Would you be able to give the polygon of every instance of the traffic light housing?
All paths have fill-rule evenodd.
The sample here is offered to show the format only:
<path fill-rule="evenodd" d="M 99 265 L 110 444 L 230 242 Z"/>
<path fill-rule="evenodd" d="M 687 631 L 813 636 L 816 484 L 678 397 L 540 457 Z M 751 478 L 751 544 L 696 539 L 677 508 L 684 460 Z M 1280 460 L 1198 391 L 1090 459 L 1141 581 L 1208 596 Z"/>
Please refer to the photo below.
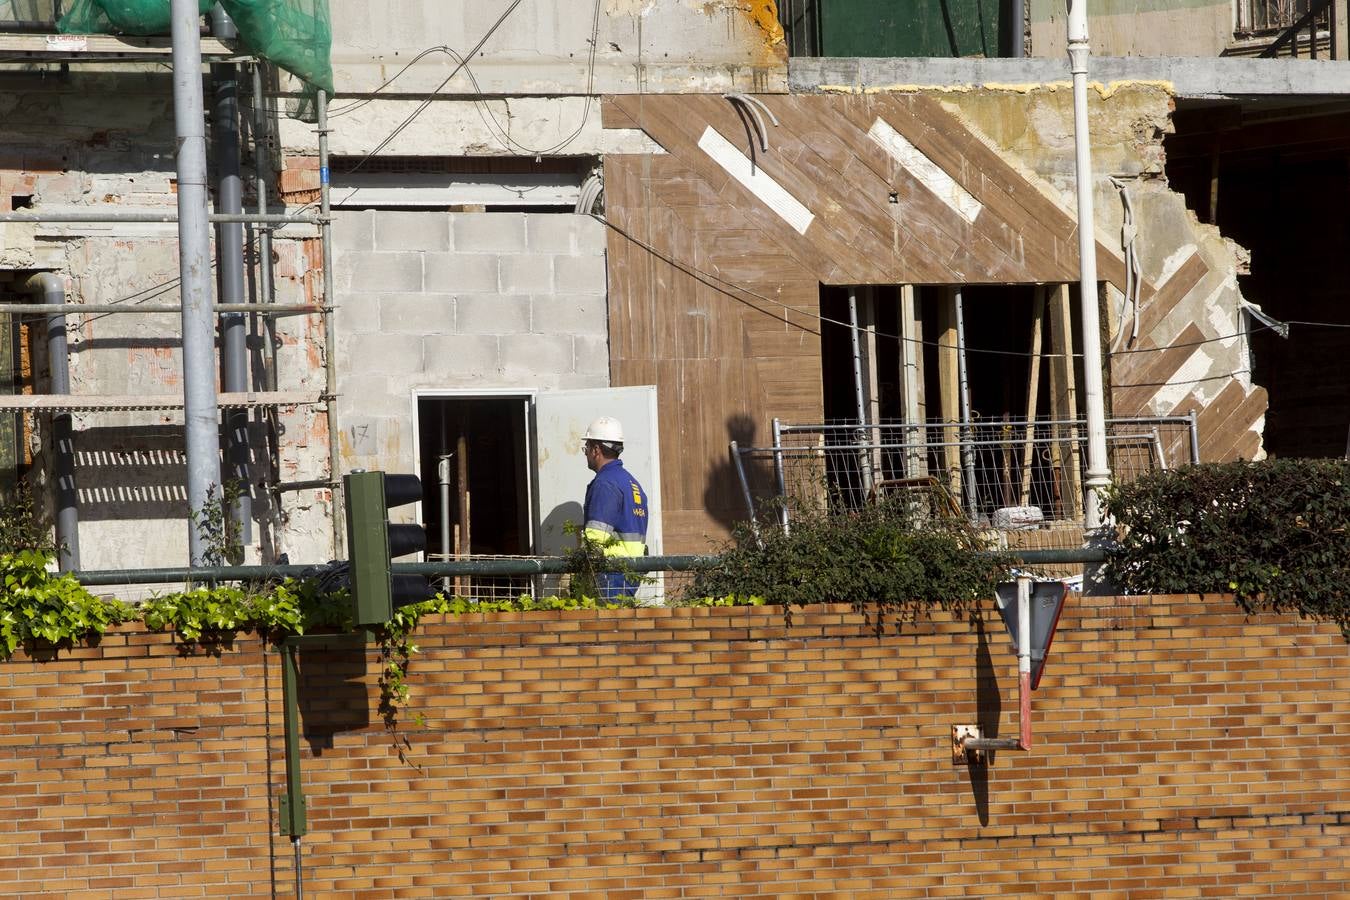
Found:
<path fill-rule="evenodd" d="M 420 501 L 422 497 L 421 480 L 415 475 L 392 475 L 377 471 L 356 471 L 344 476 L 347 534 L 354 622 L 359 626 L 382 624 L 391 620 L 395 608 L 428 599 L 432 593 L 426 578 L 414 575 L 391 575 L 391 559 L 425 550 L 427 544 L 424 527 L 416 524 L 389 524 L 388 509 Z"/>

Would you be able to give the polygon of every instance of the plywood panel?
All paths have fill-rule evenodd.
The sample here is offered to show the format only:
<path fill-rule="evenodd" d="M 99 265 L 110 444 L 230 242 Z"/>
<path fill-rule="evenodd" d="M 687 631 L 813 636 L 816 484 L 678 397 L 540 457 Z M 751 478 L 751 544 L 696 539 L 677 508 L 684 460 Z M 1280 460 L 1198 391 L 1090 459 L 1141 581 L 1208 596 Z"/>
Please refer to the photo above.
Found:
<path fill-rule="evenodd" d="M 819 304 L 820 283 L 1068 282 L 1078 279 L 1077 230 L 1074 214 L 931 98 L 912 96 L 765 96 L 781 124 L 769 127 L 770 151 L 755 153 L 759 168 L 810 209 L 815 218 L 802 234 L 792 228 L 697 147 L 708 126 L 737 148 L 750 141 L 731 104 L 720 96 L 619 97 L 602 108 L 606 125 L 641 128 L 670 152 L 664 155 L 607 158 L 606 200 L 610 218 L 628 237 L 610 235 L 614 383 L 657 383 L 662 419 L 662 455 L 668 461 L 664 480 L 671 552 L 702 551 L 704 534 L 726 531 L 722 517 L 741 503 L 726 450 L 732 436 L 766 444 L 771 417 L 808 422 L 822 417 Z M 1194 349 L 1177 346 L 1154 353 L 1113 357 L 1113 404 L 1117 414 L 1140 413 Z M 960 215 L 866 136 L 879 115 L 983 205 L 971 221 Z M 1240 453 L 1261 400 L 1244 397 L 1207 408 L 1200 430 L 1211 445 L 1222 439 L 1225 452 Z M 1158 317 L 1201 283 L 1202 263 L 1191 261 L 1158 292 L 1147 283 L 1140 292 Z M 1118 251 L 1098 243 L 1100 276 L 1124 288 L 1124 265 Z M 1190 324 L 1177 343 L 1203 339 L 1198 327 Z"/>

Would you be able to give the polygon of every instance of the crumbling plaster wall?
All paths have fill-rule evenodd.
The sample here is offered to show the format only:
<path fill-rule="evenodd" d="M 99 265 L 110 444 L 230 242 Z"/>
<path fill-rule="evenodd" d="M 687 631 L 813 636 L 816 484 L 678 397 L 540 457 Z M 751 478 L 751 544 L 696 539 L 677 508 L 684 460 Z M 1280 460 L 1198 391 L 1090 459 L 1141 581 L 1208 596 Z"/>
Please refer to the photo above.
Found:
<path fill-rule="evenodd" d="M 1209 404 L 1233 381 L 1250 397 L 1253 391 L 1243 330 L 1242 300 L 1236 277 L 1246 267 L 1247 251 L 1222 236 L 1216 227 L 1200 223 L 1181 195 L 1169 189 L 1164 174 L 1163 136 L 1170 131 L 1171 96 L 1165 86 L 1138 84 L 1089 91 L 1089 126 L 1092 137 L 1094 203 L 1099 241 L 1124 253 L 1122 227 L 1126 211 L 1122 193 L 1127 192 L 1137 233 L 1134 244 L 1142 278 L 1149 286 L 1164 286 L 1193 255 L 1204 262 L 1205 275 L 1170 308 L 1151 310 L 1147 296 L 1139 311 L 1114 287 L 1109 287 L 1104 351 L 1111 350 L 1112 394 L 1124 397 L 1154 352 L 1130 353 L 1132 349 L 1169 346 L 1193 323 L 1207 343 L 1197 344 L 1182 364 L 1154 389 L 1143 389 L 1145 409 L 1117 410 L 1123 414 L 1180 414 Z M 1066 209 L 1076 210 L 1072 93 L 1067 85 L 1021 89 L 984 89 L 944 92 L 943 102 L 1007 156 L 1030 171 Z M 1135 313 L 1147 326 L 1134 336 Z"/>
<path fill-rule="evenodd" d="M 388 4 L 332 0 L 333 62 L 337 99 L 332 103 L 332 153 L 361 156 L 411 118 L 382 155 L 532 155 L 536 153 L 659 152 L 641 134 L 602 130 L 596 97 L 602 94 L 739 91 L 769 93 L 787 90 L 787 56 L 783 33 L 772 0 L 534 0 L 524 5 L 445 4 L 435 0 L 397 0 Z M 314 153 L 313 128 L 299 122 L 284 122 L 281 138 L 287 153 Z M 482 40 L 486 40 L 465 69 L 458 60 Z M 375 95 L 375 102 L 359 103 L 363 95 Z"/>
<path fill-rule="evenodd" d="M 34 213 L 82 210 L 166 212 L 176 209 L 172 90 L 167 76 L 149 73 L 75 74 L 34 78 L 33 83 L 0 99 L 0 210 L 29 202 Z M 82 569 L 178 566 L 187 563 L 187 519 L 182 410 L 77 413 L 74 417 Z M 65 278 L 68 303 L 178 304 L 178 230 L 174 224 L 85 223 L 0 224 L 0 268 L 16 272 L 50 270 Z M 67 318 L 73 395 L 183 396 L 179 315 L 76 314 Z M 246 557 L 251 561 L 286 550 L 296 560 L 325 559 L 332 553 L 326 492 L 284 495 L 279 505 L 260 483 L 268 473 L 262 428 L 252 428 L 255 527 Z M 326 419 L 320 406 L 300 406 L 280 409 L 282 476 L 297 479 L 326 477 Z M 280 389 L 322 392 L 321 330 L 317 316 L 278 318 Z M 317 269 L 302 232 L 279 235 L 274 246 L 277 303 L 301 303 L 316 300 Z M 33 414 L 34 481 L 46 485 L 48 413 Z M 45 331 L 38 317 L 29 332 L 35 356 L 37 394 L 48 391 Z M 253 341 L 250 362 L 256 372 L 260 364 L 260 345 Z"/>
<path fill-rule="evenodd" d="M 415 392 L 498 393 L 609 386 L 604 225 L 587 216 L 552 213 L 452 213 L 421 211 L 338 212 L 334 222 L 342 467 L 411 472 L 417 470 L 417 451 L 413 438 Z"/>

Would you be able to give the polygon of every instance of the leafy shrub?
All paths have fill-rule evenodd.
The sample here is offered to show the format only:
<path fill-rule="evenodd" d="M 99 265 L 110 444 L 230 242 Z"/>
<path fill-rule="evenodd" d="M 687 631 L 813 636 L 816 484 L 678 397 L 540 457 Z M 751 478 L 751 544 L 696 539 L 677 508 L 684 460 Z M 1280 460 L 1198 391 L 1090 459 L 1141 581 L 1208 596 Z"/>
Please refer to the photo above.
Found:
<path fill-rule="evenodd" d="M 0 659 L 12 655 L 19 647 L 37 644 L 60 646 L 103 633 L 109 626 L 135 617 L 134 610 L 127 605 L 93 596 L 70 575 L 50 572 L 51 552 L 44 549 L 29 549 L 0 554 L 0 576 L 5 590 L 0 598 Z"/>
<path fill-rule="evenodd" d="M 34 550 L 54 552 L 56 548 L 49 529 L 42 523 L 31 488 L 26 482 L 19 482 L 10 495 L 0 502 L 0 554 Z"/>
<path fill-rule="evenodd" d="M 768 602 L 788 606 L 827 602 L 849 602 L 880 630 L 887 619 L 914 620 L 927 615 L 933 606 L 961 613 L 981 598 L 992 597 L 996 583 L 1008 577 L 1007 559 L 987 552 L 978 538 L 961 524 L 916 515 L 915 507 L 897 497 L 853 511 L 810 511 L 797 514 L 788 532 L 773 527 L 758 537 L 742 529 L 714 563 L 697 571 L 688 593 L 694 597 L 725 598 L 765 598 Z"/>
<path fill-rule="evenodd" d="M 1154 473 L 1125 485 L 1114 485 L 1106 494 L 1105 509 L 1120 527 L 1119 545 L 1108 554 L 1106 576 L 1130 593 L 1232 593 L 1243 610 L 1297 611 L 1301 617 L 1337 622 L 1350 640 L 1350 463 L 1337 460 L 1284 460 L 1206 464 Z"/>

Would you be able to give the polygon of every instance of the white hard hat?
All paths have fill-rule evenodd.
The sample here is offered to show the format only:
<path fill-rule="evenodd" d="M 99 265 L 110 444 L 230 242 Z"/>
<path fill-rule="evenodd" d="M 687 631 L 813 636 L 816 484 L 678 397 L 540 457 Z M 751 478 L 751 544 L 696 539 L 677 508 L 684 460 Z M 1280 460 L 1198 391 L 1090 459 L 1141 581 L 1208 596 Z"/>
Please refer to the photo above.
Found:
<path fill-rule="evenodd" d="M 587 429 L 583 439 L 602 442 L 622 444 L 624 440 L 622 426 L 617 419 L 605 415 L 593 421 Z"/>

